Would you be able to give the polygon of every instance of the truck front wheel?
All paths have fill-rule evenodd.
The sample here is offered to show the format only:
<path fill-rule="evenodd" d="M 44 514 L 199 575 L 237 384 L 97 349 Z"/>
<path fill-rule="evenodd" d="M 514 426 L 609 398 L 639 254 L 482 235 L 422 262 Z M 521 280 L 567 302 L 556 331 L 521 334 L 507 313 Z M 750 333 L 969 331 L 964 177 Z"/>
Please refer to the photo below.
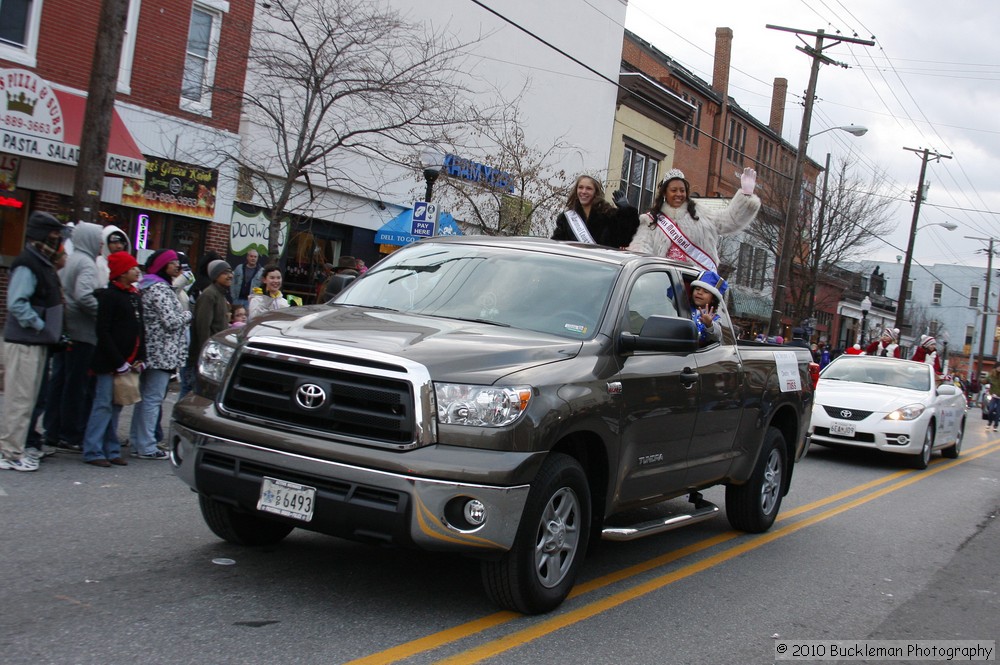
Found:
<path fill-rule="evenodd" d="M 768 530 L 774 522 L 780 508 L 782 498 L 786 451 L 783 435 L 776 428 L 770 427 L 766 433 L 762 449 L 750 479 L 742 485 L 730 485 L 726 487 L 726 506 L 727 518 L 733 528 L 751 533 L 760 533 Z"/>
<path fill-rule="evenodd" d="M 543 465 L 529 494 L 513 546 L 500 560 L 482 562 L 482 577 L 485 588 L 491 599 L 504 608 L 527 614 L 545 613 L 559 606 L 572 589 L 578 569 L 584 557 L 589 538 L 591 502 L 589 487 L 585 473 L 578 461 L 566 454 L 554 453 Z"/>
<path fill-rule="evenodd" d="M 271 545 L 280 542 L 293 530 L 293 526 L 276 521 L 258 517 L 252 514 L 238 511 L 231 506 L 200 495 L 199 502 L 203 518 L 212 532 L 225 541 L 238 545 L 249 546 Z"/>

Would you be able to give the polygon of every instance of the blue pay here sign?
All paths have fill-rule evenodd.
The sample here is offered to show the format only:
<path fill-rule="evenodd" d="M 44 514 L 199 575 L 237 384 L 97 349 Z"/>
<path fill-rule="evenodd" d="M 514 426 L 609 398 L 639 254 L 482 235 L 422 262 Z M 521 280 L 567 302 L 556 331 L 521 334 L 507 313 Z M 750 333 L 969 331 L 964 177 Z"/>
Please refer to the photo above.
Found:
<path fill-rule="evenodd" d="M 416 201 L 413 206 L 413 210 L 411 230 L 411 235 L 422 237 L 431 237 L 435 234 L 435 230 L 437 218 L 437 208 L 436 204 L 422 201 Z"/>

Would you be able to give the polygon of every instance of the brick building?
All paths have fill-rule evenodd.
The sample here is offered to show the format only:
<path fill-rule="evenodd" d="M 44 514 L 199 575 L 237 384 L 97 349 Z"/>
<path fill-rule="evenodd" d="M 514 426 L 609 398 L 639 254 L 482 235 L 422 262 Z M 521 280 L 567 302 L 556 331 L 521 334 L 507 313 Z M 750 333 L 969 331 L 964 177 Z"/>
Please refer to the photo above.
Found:
<path fill-rule="evenodd" d="M 105 175 L 101 191 L 100 222 L 119 226 L 129 234 L 141 262 L 151 250 L 167 246 L 187 252 L 195 265 L 206 249 L 226 253 L 235 188 L 233 175 L 218 159 L 220 146 L 238 146 L 240 122 L 239 96 L 243 88 L 254 7 L 253 0 L 200 0 L 153 4 L 127 0 L 128 8 Z M 23 247 L 25 223 L 30 210 L 45 210 L 71 222 L 73 182 L 95 46 L 101 33 L 101 0 L 37 0 L 0 4 L 0 251 L 0 308 L 4 307 L 9 264 Z"/>

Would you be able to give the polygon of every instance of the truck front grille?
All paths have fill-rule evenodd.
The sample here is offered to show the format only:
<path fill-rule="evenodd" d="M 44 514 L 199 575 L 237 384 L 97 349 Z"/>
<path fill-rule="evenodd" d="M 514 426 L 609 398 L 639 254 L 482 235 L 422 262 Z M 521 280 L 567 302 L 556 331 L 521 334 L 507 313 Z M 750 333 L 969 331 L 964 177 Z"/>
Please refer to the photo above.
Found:
<path fill-rule="evenodd" d="M 405 444 L 413 441 L 415 424 L 413 387 L 409 381 L 385 376 L 386 372 L 377 374 L 350 371 L 287 356 L 265 355 L 243 352 L 232 372 L 222 400 L 223 407 L 227 412 L 333 435 L 355 437 L 392 444 Z"/>

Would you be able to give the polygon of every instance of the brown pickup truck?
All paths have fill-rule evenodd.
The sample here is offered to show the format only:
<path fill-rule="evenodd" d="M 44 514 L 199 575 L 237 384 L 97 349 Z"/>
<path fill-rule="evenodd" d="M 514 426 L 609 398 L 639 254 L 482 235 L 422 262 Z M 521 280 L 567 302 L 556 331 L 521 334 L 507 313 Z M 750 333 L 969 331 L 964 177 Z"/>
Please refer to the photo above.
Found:
<path fill-rule="evenodd" d="M 175 406 L 169 440 L 175 473 L 197 492 L 205 522 L 222 539 L 244 545 L 274 544 L 297 527 L 364 542 L 468 553 L 481 559 L 485 590 L 498 605 L 525 613 L 545 612 L 558 606 L 569 593 L 589 545 L 599 539 L 628 540 L 712 517 L 720 508 L 704 500 L 699 490 L 725 484 L 726 514 L 733 527 L 755 533 L 769 529 L 788 490 L 794 463 L 803 455 L 813 393 L 807 349 L 737 343 L 727 324 L 721 342 L 699 343 L 687 295 L 694 271 L 669 260 L 591 246 L 527 238 L 462 237 L 426 239 L 391 254 L 329 304 L 285 309 L 213 338 L 200 353 L 198 390 Z M 674 516 L 654 510 L 657 505 L 686 495 L 689 507 Z"/>

